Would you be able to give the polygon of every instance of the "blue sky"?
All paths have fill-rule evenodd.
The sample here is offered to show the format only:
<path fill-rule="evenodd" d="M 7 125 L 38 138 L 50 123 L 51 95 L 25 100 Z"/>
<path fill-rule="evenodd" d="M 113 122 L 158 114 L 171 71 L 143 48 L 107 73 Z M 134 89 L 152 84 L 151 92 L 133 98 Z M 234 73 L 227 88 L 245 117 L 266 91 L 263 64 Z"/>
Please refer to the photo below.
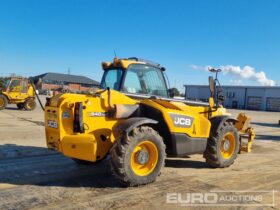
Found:
<path fill-rule="evenodd" d="M 72 74 L 79 74 L 88 76 L 96 80 L 100 80 L 102 73 L 99 62 L 112 60 L 116 49 L 118 57 L 127 57 L 136 56 L 156 61 L 166 67 L 170 82 L 172 86 L 176 85 L 182 91 L 182 84 L 206 84 L 209 73 L 198 68 L 194 70 L 191 66 L 219 66 L 225 66 L 230 65 L 243 67 L 248 65 L 254 68 L 256 72 L 264 71 L 267 77 L 280 84 L 280 53 L 280 1 L 274 0 L 175 0 L 171 1 L 157 0 L 132 0 L 128 1 L 120 0 L 102 0 L 96 1 L 74 0 L 8 0 L 0 2 L 0 76 L 7 75 L 11 73 L 27 76 L 31 76 L 47 72 L 57 72 L 66 73 L 69 67 Z M 253 80 L 228 73 L 220 76 L 222 84 L 237 84 L 259 85 Z"/>

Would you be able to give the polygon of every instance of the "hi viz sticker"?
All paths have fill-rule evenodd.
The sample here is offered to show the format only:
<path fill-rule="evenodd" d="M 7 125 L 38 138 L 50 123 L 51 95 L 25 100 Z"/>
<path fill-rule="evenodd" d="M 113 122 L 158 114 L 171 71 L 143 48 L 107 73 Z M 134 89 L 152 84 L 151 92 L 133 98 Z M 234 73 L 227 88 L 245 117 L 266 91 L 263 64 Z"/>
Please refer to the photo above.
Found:
<path fill-rule="evenodd" d="M 62 114 L 62 119 L 65 119 L 70 118 L 70 114 L 69 111 L 65 110 Z"/>
<path fill-rule="evenodd" d="M 194 118 L 184 115 L 172 113 L 169 113 L 170 116 L 172 120 L 175 127 L 180 127 L 187 128 L 191 127 L 193 122 Z"/>

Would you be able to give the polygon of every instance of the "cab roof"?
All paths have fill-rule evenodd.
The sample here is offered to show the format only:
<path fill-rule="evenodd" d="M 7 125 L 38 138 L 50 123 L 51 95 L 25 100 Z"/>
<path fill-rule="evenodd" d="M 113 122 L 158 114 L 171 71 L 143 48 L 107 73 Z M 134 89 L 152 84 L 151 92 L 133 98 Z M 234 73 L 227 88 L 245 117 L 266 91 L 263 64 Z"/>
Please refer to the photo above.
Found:
<path fill-rule="evenodd" d="M 18 76 L 10 76 L 12 77 L 8 77 L 8 79 L 16 79 L 23 80 L 27 80 L 27 78 L 26 77 Z"/>
<path fill-rule="evenodd" d="M 152 66 L 161 69 L 163 71 L 165 71 L 165 68 L 160 65 L 160 64 L 147 60 L 135 57 L 134 57 L 119 59 L 115 57 L 113 61 L 114 62 L 102 62 L 102 66 L 103 70 L 114 68 L 121 68 L 126 70 L 129 66 L 129 65 L 134 64 L 142 64 Z"/>

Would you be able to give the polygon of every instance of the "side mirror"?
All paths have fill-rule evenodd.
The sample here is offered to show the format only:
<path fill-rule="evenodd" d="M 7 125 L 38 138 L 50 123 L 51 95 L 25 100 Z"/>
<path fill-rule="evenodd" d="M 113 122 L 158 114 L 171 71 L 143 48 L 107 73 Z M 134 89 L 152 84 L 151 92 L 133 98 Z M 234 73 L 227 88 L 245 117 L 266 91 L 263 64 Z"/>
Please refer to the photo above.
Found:
<path fill-rule="evenodd" d="M 209 87 L 211 94 L 211 96 L 214 96 L 215 88 L 215 84 L 214 80 L 212 76 L 209 76 Z"/>
<path fill-rule="evenodd" d="M 169 89 L 168 88 L 168 93 L 171 99 L 172 98 L 175 96 L 175 92 L 173 88 Z"/>

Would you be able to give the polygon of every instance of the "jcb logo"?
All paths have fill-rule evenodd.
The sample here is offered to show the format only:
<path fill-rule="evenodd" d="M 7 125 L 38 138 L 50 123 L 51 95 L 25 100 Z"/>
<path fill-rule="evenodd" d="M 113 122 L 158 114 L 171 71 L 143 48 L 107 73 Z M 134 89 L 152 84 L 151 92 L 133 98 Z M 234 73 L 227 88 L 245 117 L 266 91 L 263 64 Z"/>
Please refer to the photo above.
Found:
<path fill-rule="evenodd" d="M 54 128 L 58 128 L 58 125 L 56 121 L 48 120 L 48 127 Z"/>
<path fill-rule="evenodd" d="M 185 126 L 183 125 L 190 126 L 191 126 L 191 119 L 187 118 L 177 117 L 179 118 L 175 118 L 174 124 L 177 125 L 182 125 Z"/>
<path fill-rule="evenodd" d="M 193 118 L 188 116 L 172 113 L 170 113 L 170 116 L 174 124 L 174 126 L 179 127 L 185 127 L 183 128 L 191 127 L 193 122 Z"/>

